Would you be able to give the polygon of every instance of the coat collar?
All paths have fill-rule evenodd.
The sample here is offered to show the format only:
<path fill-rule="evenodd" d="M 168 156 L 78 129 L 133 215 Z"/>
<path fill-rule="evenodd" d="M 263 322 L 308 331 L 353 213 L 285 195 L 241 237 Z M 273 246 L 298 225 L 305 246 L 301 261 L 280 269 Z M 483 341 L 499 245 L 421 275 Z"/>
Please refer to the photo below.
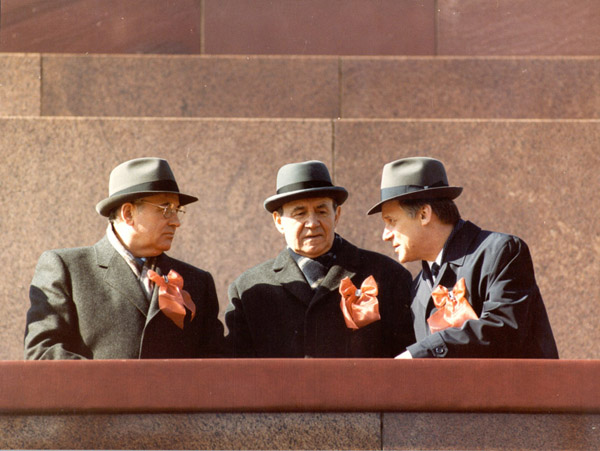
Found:
<path fill-rule="evenodd" d="M 272 268 L 282 287 L 288 291 L 297 298 L 306 304 L 317 302 L 332 291 L 337 291 L 341 280 L 345 277 L 351 278 L 355 276 L 360 266 L 360 261 L 358 248 L 342 238 L 341 243 L 336 253 L 335 263 L 331 267 L 318 289 L 314 293 L 310 287 L 301 271 L 287 249 L 283 250 L 274 261 Z"/>
<path fill-rule="evenodd" d="M 104 277 L 104 281 L 112 288 L 120 293 L 126 300 L 130 302 L 146 317 L 148 313 L 148 301 L 138 279 L 124 259 L 114 248 L 105 235 L 94 247 L 98 265 L 106 270 Z"/>
<path fill-rule="evenodd" d="M 477 236 L 481 230 L 478 226 L 469 221 L 460 220 L 445 246 L 442 259 L 442 263 L 437 277 L 432 288 L 422 270 L 418 276 L 419 280 L 415 297 L 422 305 L 426 307 L 430 300 L 431 291 L 443 280 L 444 275 L 449 268 L 456 273 L 464 264 L 467 254 L 464 250 L 469 248 L 472 242 Z"/>

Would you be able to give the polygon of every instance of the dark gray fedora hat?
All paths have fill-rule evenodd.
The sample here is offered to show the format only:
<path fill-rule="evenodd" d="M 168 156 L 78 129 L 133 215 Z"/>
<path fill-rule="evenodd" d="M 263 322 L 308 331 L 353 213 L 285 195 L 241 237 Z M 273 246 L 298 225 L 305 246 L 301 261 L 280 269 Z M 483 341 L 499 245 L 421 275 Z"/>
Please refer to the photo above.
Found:
<path fill-rule="evenodd" d="M 381 212 L 381 207 L 385 202 L 395 199 L 401 200 L 418 199 L 453 199 L 459 196 L 464 188 L 460 187 L 453 187 L 449 185 L 444 166 L 442 162 L 436 159 L 424 157 L 413 157 L 397 160 L 386 164 L 383 169 L 381 184 L 381 200 L 368 211 L 368 215 Z"/>
<path fill-rule="evenodd" d="M 348 193 L 345 188 L 333 185 L 329 172 L 325 164 L 319 161 L 313 160 L 304 162 L 287 164 L 281 167 L 278 172 L 276 194 L 270 197 L 264 201 L 264 207 L 267 211 L 272 212 L 276 210 L 284 204 L 291 201 L 311 197 L 328 197 L 334 199 L 339 206 L 348 198 Z"/>
<path fill-rule="evenodd" d="M 96 206 L 97 212 L 103 216 L 108 216 L 112 210 L 126 202 L 130 202 L 139 198 L 164 193 L 179 194 L 179 205 L 184 205 L 197 201 L 197 197 L 184 194 L 180 192 L 171 168 L 166 160 L 157 158 L 138 158 L 120 164 L 111 171 L 109 181 L 109 197 L 99 202 Z"/>

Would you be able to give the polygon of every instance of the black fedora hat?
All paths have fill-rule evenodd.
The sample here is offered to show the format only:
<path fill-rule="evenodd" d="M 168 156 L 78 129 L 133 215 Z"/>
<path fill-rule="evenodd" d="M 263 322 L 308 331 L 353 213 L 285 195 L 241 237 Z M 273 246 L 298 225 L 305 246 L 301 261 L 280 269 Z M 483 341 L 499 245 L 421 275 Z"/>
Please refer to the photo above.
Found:
<path fill-rule="evenodd" d="M 276 210 L 284 204 L 291 201 L 311 197 L 328 197 L 334 199 L 339 206 L 347 199 L 348 193 L 345 188 L 333 185 L 329 172 L 325 164 L 319 161 L 313 160 L 304 162 L 287 164 L 281 167 L 278 172 L 276 194 L 270 197 L 264 201 L 264 207 L 267 211 L 272 212 Z"/>
<path fill-rule="evenodd" d="M 139 198 L 164 193 L 178 194 L 180 205 L 184 205 L 197 201 L 197 197 L 184 194 L 180 192 L 171 168 L 166 160 L 157 158 L 138 158 L 120 164 L 111 171 L 109 181 L 109 197 L 99 202 L 96 206 L 97 212 L 103 216 L 108 216 L 112 210 L 126 202 L 130 202 Z"/>
<path fill-rule="evenodd" d="M 397 160 L 386 164 L 383 169 L 381 184 L 381 200 L 368 211 L 368 215 L 381 212 L 381 207 L 385 202 L 395 199 L 399 200 L 420 199 L 453 199 L 459 196 L 464 188 L 460 187 L 453 187 L 449 185 L 444 166 L 442 162 L 436 159 L 424 157 L 413 157 Z"/>

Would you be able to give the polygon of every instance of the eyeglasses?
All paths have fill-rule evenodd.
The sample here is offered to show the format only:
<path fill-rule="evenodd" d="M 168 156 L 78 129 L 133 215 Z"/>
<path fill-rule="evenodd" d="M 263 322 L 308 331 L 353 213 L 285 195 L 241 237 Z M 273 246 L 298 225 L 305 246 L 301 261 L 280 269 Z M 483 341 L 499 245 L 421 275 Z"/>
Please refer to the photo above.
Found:
<path fill-rule="evenodd" d="M 170 219 L 176 215 L 179 221 L 182 222 L 186 211 L 184 207 L 182 206 L 177 207 L 174 203 L 170 203 L 167 205 L 160 205 L 149 202 L 144 200 L 140 200 L 140 202 L 148 204 L 160 209 L 163 211 L 163 217 L 166 219 Z"/>

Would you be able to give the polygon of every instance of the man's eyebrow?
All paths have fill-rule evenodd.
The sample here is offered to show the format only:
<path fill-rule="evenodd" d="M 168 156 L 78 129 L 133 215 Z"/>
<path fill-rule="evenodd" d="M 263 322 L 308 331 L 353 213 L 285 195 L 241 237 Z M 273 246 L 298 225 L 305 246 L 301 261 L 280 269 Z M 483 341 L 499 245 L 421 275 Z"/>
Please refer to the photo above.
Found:
<path fill-rule="evenodd" d="M 301 211 L 305 211 L 306 209 L 306 207 L 302 206 L 297 206 L 291 209 L 290 214 L 295 213 Z"/>

